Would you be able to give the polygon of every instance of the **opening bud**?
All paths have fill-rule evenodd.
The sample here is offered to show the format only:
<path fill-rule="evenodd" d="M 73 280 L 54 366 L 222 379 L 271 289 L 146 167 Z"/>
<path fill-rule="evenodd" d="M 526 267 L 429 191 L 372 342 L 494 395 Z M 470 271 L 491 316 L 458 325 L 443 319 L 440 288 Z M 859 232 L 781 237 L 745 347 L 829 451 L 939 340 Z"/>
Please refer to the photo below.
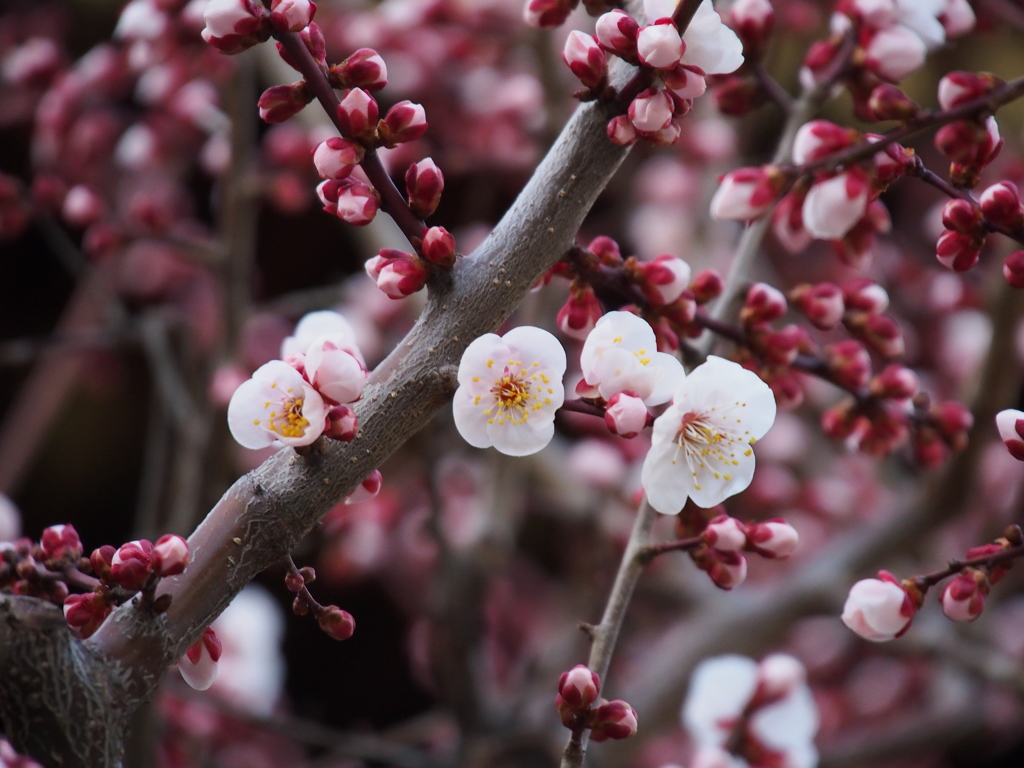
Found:
<path fill-rule="evenodd" d="M 336 606 L 332 605 L 327 607 L 318 615 L 317 620 L 320 627 L 327 635 L 333 639 L 341 641 L 349 639 L 355 632 L 355 619 L 347 612 Z"/>
<path fill-rule="evenodd" d="M 177 575 L 183 572 L 190 560 L 190 554 L 188 545 L 185 539 L 175 534 L 166 534 L 157 540 L 152 549 L 151 558 L 152 570 L 161 577 Z"/>

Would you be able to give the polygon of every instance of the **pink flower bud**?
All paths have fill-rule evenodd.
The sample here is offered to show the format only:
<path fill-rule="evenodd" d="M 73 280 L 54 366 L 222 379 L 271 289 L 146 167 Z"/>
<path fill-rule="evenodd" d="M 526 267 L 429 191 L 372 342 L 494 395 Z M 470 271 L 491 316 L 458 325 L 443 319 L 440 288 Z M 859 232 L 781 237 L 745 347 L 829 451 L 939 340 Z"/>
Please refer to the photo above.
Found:
<path fill-rule="evenodd" d="M 338 180 L 325 180 L 317 188 L 317 193 L 323 205 L 324 211 L 336 216 L 349 223 L 359 226 L 367 224 L 375 217 L 379 204 L 379 195 L 374 189 L 358 179 L 348 177 Z"/>
<path fill-rule="evenodd" d="M 938 100 L 942 109 L 949 110 L 961 104 L 986 95 L 992 91 L 998 84 L 997 78 L 989 74 L 978 74 L 961 71 L 955 71 L 947 74 L 941 78 L 938 88 Z"/>
<path fill-rule="evenodd" d="M 657 69 L 669 70 L 674 68 L 679 62 L 684 50 L 684 44 L 675 25 L 670 20 L 663 23 L 651 24 L 640 29 L 636 41 L 638 55 L 641 62 L 647 66 Z"/>
<path fill-rule="evenodd" d="M 790 298 L 798 310 L 802 312 L 814 326 L 822 330 L 830 330 L 836 327 L 842 319 L 845 311 L 845 306 L 841 289 L 832 283 L 820 283 L 812 286 L 807 284 L 798 286 L 790 292 Z"/>
<path fill-rule="evenodd" d="M 990 116 L 982 123 L 966 120 L 955 121 L 940 128 L 935 134 L 934 143 L 937 149 L 954 163 L 977 169 L 983 168 L 997 156 L 1004 142 L 1000 135 L 995 118 Z"/>
<path fill-rule="evenodd" d="M 71 524 L 51 526 L 43 530 L 40 543 L 47 560 L 52 561 L 64 561 L 68 563 L 75 563 L 83 555 L 83 548 L 76 530 Z"/>
<path fill-rule="evenodd" d="M 868 100 L 868 108 L 877 120 L 895 120 L 903 122 L 916 118 L 920 112 L 920 106 L 911 99 L 899 88 L 892 84 L 882 83 L 873 89 Z"/>
<path fill-rule="evenodd" d="M 593 291 L 589 286 L 578 287 L 574 285 L 570 290 L 569 298 L 557 313 L 556 322 L 560 330 L 568 336 L 581 340 L 585 340 L 603 314 L 601 305 Z"/>
<path fill-rule="evenodd" d="M 927 50 L 925 44 L 917 34 L 902 25 L 894 25 L 875 31 L 865 46 L 865 66 L 884 80 L 897 82 L 921 67 L 925 61 Z"/>
<path fill-rule="evenodd" d="M 649 262 L 639 264 L 645 282 L 644 287 L 645 293 L 654 305 L 665 306 L 676 301 L 686 289 L 689 283 L 691 272 L 689 265 L 680 258 L 669 255 L 662 255 Z"/>
<path fill-rule="evenodd" d="M 758 665 L 757 671 L 758 677 L 758 685 L 755 698 L 768 701 L 777 701 L 790 695 L 796 688 L 805 684 L 806 680 L 806 669 L 802 663 L 791 655 L 780 653 L 775 653 L 764 658 Z"/>
<path fill-rule="evenodd" d="M 113 606 L 103 593 L 91 592 L 84 594 L 73 594 L 65 598 L 63 606 L 64 615 L 68 624 L 80 638 L 84 639 L 92 635 L 99 627 L 112 610 Z"/>
<path fill-rule="evenodd" d="M 222 654 L 222 645 L 211 626 L 207 627 L 200 638 L 188 650 L 185 656 L 180 659 L 178 663 L 179 672 L 188 685 L 194 689 L 201 691 L 209 689 L 212 685 L 217 675 L 217 664 Z"/>
<path fill-rule="evenodd" d="M 111 562 L 116 549 L 110 545 L 105 545 L 92 552 L 89 559 L 91 568 L 96 577 L 105 582 L 111 581 Z"/>
<path fill-rule="evenodd" d="M 135 591 L 142 589 L 152 572 L 151 561 L 153 546 L 151 542 L 143 539 L 130 542 L 119 547 L 112 557 L 111 564 L 111 578 L 118 584 L 126 590 Z"/>
<path fill-rule="evenodd" d="M 940 236 L 936 244 L 936 257 L 940 264 L 959 273 L 968 270 L 977 264 L 984 238 L 962 234 L 951 230 L 946 230 Z"/>
<path fill-rule="evenodd" d="M 277 29 L 283 31 L 298 32 L 306 27 L 311 23 L 316 10 L 316 5 L 309 0 L 273 0 L 269 18 L 272 25 Z"/>
<path fill-rule="evenodd" d="M 728 23 L 743 43 L 745 58 L 760 58 L 764 53 L 773 29 L 775 17 L 771 3 L 767 0 L 737 0 L 728 10 Z"/>
<path fill-rule="evenodd" d="M 355 633 L 355 621 L 351 614 L 332 604 L 316 617 L 320 627 L 330 638 L 340 641 L 347 640 Z"/>
<path fill-rule="evenodd" d="M 1018 250 L 1009 254 L 1005 260 L 1003 266 L 1003 273 L 1004 277 L 1011 286 L 1018 289 L 1024 288 L 1024 251 Z"/>
<path fill-rule="evenodd" d="M 61 212 L 62 218 L 70 225 L 81 228 L 85 228 L 94 223 L 104 216 L 106 207 L 102 199 L 94 190 L 87 186 L 79 184 L 69 190 L 64 200 Z"/>
<path fill-rule="evenodd" d="M 871 374 L 871 362 L 869 354 L 861 342 L 854 340 L 845 340 L 829 346 L 825 350 L 826 364 L 833 381 L 839 385 L 852 390 L 857 390 L 867 385 Z"/>
<path fill-rule="evenodd" d="M 591 719 L 591 741 L 599 742 L 609 739 L 619 740 L 631 737 L 636 734 L 638 725 L 636 712 L 630 705 L 620 699 L 602 704 L 595 710 Z"/>
<path fill-rule="evenodd" d="M 941 596 L 942 609 L 945 615 L 950 619 L 954 621 L 966 622 L 973 621 L 981 615 L 989 587 L 989 583 L 984 571 L 974 568 L 966 568 L 958 576 L 944 586 Z"/>
<path fill-rule="evenodd" d="M 298 36 L 315 61 L 322 67 L 326 67 L 326 41 L 322 31 L 316 23 L 311 23 L 297 32 Z M 292 68 L 301 72 L 301 68 L 281 42 L 277 40 L 276 45 L 279 55 Z"/>
<path fill-rule="evenodd" d="M 996 414 L 996 423 L 999 434 L 1007 449 L 1014 458 L 1024 462 L 1024 412 L 1014 409 L 1006 409 Z"/>
<path fill-rule="evenodd" d="M 793 151 L 793 162 L 799 165 L 815 162 L 850 146 L 859 139 L 859 134 L 855 131 L 838 125 L 826 120 L 812 120 L 799 128 L 794 140 Z"/>
<path fill-rule="evenodd" d="M 613 118 L 608 122 L 606 130 L 609 138 L 613 143 L 619 146 L 629 146 L 636 142 L 638 135 L 635 127 L 628 117 L 620 115 Z"/>
<path fill-rule="evenodd" d="M 879 314 L 885 311 L 889 303 L 889 296 L 883 287 L 867 278 L 862 278 L 846 285 L 843 289 L 844 301 L 848 310 L 854 310 L 874 314 Z"/>
<path fill-rule="evenodd" d="M 349 176 L 354 168 L 362 161 L 365 151 L 362 146 L 351 140 L 337 137 L 333 137 L 322 142 L 317 146 L 313 154 L 313 161 L 319 175 L 324 179 L 341 179 Z"/>
<path fill-rule="evenodd" d="M 785 296 L 777 289 L 765 283 L 756 283 L 749 288 L 747 293 L 744 307 L 741 309 L 740 318 L 744 326 L 751 327 L 771 322 L 780 318 L 786 314 L 788 308 Z"/>
<path fill-rule="evenodd" d="M 314 98 L 303 80 L 293 84 L 273 86 L 267 89 L 259 98 L 258 105 L 260 116 L 266 123 L 279 123 L 289 119 L 303 109 Z"/>
<path fill-rule="evenodd" d="M 695 275 L 690 285 L 690 289 L 693 293 L 697 303 L 703 305 L 713 300 L 719 296 L 724 289 L 724 282 L 720 274 L 716 271 L 712 269 L 705 269 Z"/>
<path fill-rule="evenodd" d="M 428 261 L 445 269 L 453 268 L 456 260 L 455 239 L 444 227 L 430 227 L 424 235 L 421 246 L 422 256 Z"/>
<path fill-rule="evenodd" d="M 634 393 L 628 392 L 620 392 L 613 395 L 608 401 L 604 418 L 606 425 L 611 432 L 625 438 L 630 439 L 637 436 L 647 425 L 650 414 L 642 399 Z"/>
<path fill-rule="evenodd" d="M 269 15 L 262 5 L 254 0 L 210 0 L 207 4 L 203 15 L 206 27 L 202 30 L 202 38 L 209 44 L 226 54 L 236 54 L 268 38 L 270 31 L 265 23 Z"/>
<path fill-rule="evenodd" d="M 758 218 L 767 213 L 777 198 L 781 186 L 785 179 L 773 166 L 739 168 L 719 178 L 719 185 L 712 199 L 710 207 L 712 217 L 721 220 L 747 221 Z"/>
<path fill-rule="evenodd" d="M 631 103 L 628 109 L 628 117 L 638 132 L 642 134 L 651 134 L 668 127 L 672 120 L 674 104 L 666 92 L 649 88 L 638 95 Z"/>
<path fill-rule="evenodd" d="M 848 323 L 848 328 L 873 350 L 883 357 L 892 358 L 901 356 L 905 350 L 903 336 L 899 326 L 893 318 L 887 315 L 873 315 L 865 318 L 860 322 Z"/>
<path fill-rule="evenodd" d="M 188 545 L 185 539 L 180 536 L 172 534 L 166 534 L 157 540 L 153 547 L 151 557 L 152 570 L 162 577 L 177 575 L 183 572 L 190 560 L 190 554 Z"/>
<path fill-rule="evenodd" d="M 425 109 L 420 105 L 407 100 L 399 102 L 390 108 L 384 118 L 380 129 L 380 133 L 385 146 L 394 147 L 401 143 L 410 142 L 420 138 L 426 133 L 428 126 L 425 116 Z"/>
<path fill-rule="evenodd" d="M 789 524 L 782 518 L 776 517 L 763 522 L 747 524 L 746 529 L 746 536 L 749 549 L 766 558 L 776 558 L 783 559 L 789 557 L 795 549 L 799 542 L 799 535 L 795 528 Z"/>
<path fill-rule="evenodd" d="M 600 45 L 609 52 L 634 64 L 637 56 L 637 39 L 639 31 L 639 25 L 633 17 L 621 10 L 614 10 L 600 16 L 596 23 L 596 36 Z"/>
<path fill-rule="evenodd" d="M 563 51 L 562 58 L 576 77 L 586 86 L 590 88 L 595 88 L 603 82 L 607 74 L 607 59 L 605 53 L 598 44 L 594 37 L 579 31 L 572 31 L 567 39 Z"/>
<path fill-rule="evenodd" d="M 803 225 L 807 232 L 819 239 L 842 239 L 866 213 L 870 188 L 867 174 L 860 167 L 853 167 L 837 175 L 814 183 L 805 196 L 802 212 Z"/>
<path fill-rule="evenodd" d="M 596 700 L 600 691 L 600 677 L 583 664 L 574 667 L 560 676 L 556 700 L 556 704 L 561 709 L 565 707 L 577 713 L 586 712 Z"/>
<path fill-rule="evenodd" d="M 345 88 L 359 88 L 372 91 L 381 89 L 387 85 L 387 70 L 384 60 L 375 50 L 368 48 L 360 48 L 338 65 L 331 67 L 330 71 L 336 83 L 336 87 Z"/>
<path fill-rule="evenodd" d="M 981 211 L 986 219 L 992 224 L 996 226 L 1016 231 L 1024 227 L 1024 216 L 1017 188 L 1011 181 L 1001 181 L 985 189 L 979 199 Z"/>
<path fill-rule="evenodd" d="M 765 335 L 761 341 L 761 345 L 765 363 L 772 365 L 779 365 L 788 366 L 795 360 L 801 345 L 807 339 L 804 333 L 797 325 L 790 325 Z"/>
<path fill-rule="evenodd" d="M 847 627 L 865 639 L 875 642 L 888 641 L 900 636 L 908 629 L 917 609 L 910 597 L 891 574 L 881 571 L 878 579 L 864 579 L 853 585 L 847 598 L 841 618 Z"/>
<path fill-rule="evenodd" d="M 734 518 L 724 514 L 716 517 L 709 522 L 702 535 L 703 542 L 721 552 L 734 552 L 744 549 L 747 544 L 747 533 L 744 525 Z"/>
<path fill-rule="evenodd" d="M 984 234 L 984 225 L 981 213 L 977 207 L 967 200 L 957 198 L 949 201 L 942 209 L 942 222 L 944 227 L 955 232 L 972 236 Z"/>
<path fill-rule="evenodd" d="M 943 26 L 948 40 L 964 35 L 975 27 L 976 17 L 968 0 L 946 0 L 945 8 L 939 16 L 939 20 Z"/>
<path fill-rule="evenodd" d="M 410 254 L 390 249 L 383 249 L 379 255 L 369 260 L 366 264 L 367 272 L 377 285 L 390 299 L 402 299 L 424 288 L 428 274 L 426 263 Z"/>
<path fill-rule="evenodd" d="M 559 26 L 565 21 L 572 10 L 577 5 L 577 0 L 527 0 L 524 10 L 524 21 L 530 26 L 546 28 Z"/>
<path fill-rule="evenodd" d="M 698 567 L 705 571 L 717 587 L 728 591 L 742 583 L 747 577 L 747 560 L 742 554 L 736 551 L 723 551 L 706 546 L 701 553 L 691 555 Z"/>
<path fill-rule="evenodd" d="M 442 173 L 431 158 L 427 158 L 419 162 L 410 165 L 405 176 L 406 190 L 410 208 L 415 215 L 422 219 L 429 217 L 436 209 L 441 197 L 444 186 L 444 179 Z"/>
<path fill-rule="evenodd" d="M 337 114 L 340 125 L 346 135 L 363 141 L 370 140 L 376 128 L 379 115 L 379 108 L 376 101 L 365 91 L 360 88 L 351 88 L 337 107 Z"/>
<path fill-rule="evenodd" d="M 382 475 L 380 471 L 375 469 L 362 482 L 352 493 L 345 497 L 344 503 L 347 505 L 359 503 L 371 500 L 379 494 L 382 487 Z"/>
<path fill-rule="evenodd" d="M 353 440 L 358 432 L 358 423 L 356 415 L 353 409 L 346 405 L 342 404 L 331 407 L 327 414 L 328 426 L 324 433 L 328 438 L 345 442 Z"/>
<path fill-rule="evenodd" d="M 914 372 L 902 365 L 892 364 L 884 369 L 871 380 L 870 387 L 871 393 L 877 397 L 889 399 L 904 400 L 912 398 L 917 392 L 919 388 L 918 378 Z"/>
<path fill-rule="evenodd" d="M 935 427 L 950 446 L 957 450 L 966 445 L 967 433 L 973 425 L 973 416 L 967 407 L 957 401 L 945 401 L 933 405 L 929 414 Z"/>

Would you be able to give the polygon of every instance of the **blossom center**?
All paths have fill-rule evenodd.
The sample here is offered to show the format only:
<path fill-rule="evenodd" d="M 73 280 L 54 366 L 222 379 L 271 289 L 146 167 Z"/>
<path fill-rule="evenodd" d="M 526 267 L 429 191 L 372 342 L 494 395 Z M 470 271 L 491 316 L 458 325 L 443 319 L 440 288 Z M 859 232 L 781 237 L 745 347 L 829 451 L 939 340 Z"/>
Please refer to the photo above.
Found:
<path fill-rule="evenodd" d="M 271 401 L 264 402 L 264 409 L 269 411 L 265 427 L 271 432 L 284 437 L 294 438 L 301 437 L 305 432 L 310 423 L 308 419 L 302 413 L 304 397 L 291 394 L 293 390 L 289 389 L 278 403 Z M 276 410 L 269 410 L 273 405 Z"/>
<path fill-rule="evenodd" d="M 688 412 L 683 415 L 674 441 L 684 456 L 688 467 L 695 480 L 699 481 L 699 473 L 704 474 L 709 472 L 716 480 L 723 479 L 727 481 L 732 479 L 731 468 L 740 464 L 737 454 L 743 444 L 751 441 L 732 431 L 712 424 L 713 414 Z M 750 450 L 748 446 L 742 450 L 743 454 L 749 456 Z M 695 482 L 694 488 L 701 490 L 700 485 Z"/>

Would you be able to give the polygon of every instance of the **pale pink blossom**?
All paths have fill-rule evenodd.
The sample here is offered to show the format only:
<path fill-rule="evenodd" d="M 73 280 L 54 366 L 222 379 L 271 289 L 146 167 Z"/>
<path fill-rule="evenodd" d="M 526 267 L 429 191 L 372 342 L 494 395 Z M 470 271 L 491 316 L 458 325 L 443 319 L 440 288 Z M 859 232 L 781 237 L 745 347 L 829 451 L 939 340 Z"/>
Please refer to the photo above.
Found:
<path fill-rule="evenodd" d="M 755 374 L 730 361 L 710 355 L 706 361 L 685 378 L 674 394 L 672 405 L 654 421 L 651 449 L 645 460 L 642 471 L 642 484 L 652 507 L 665 514 L 677 514 L 689 498 L 699 506 L 708 508 L 745 489 L 753 477 L 755 461 L 751 445 L 766 434 L 774 421 L 776 410 L 775 399 L 770 388 Z"/>
<path fill-rule="evenodd" d="M 191 646 L 185 656 L 180 659 L 177 666 L 182 677 L 189 686 L 198 691 L 208 690 L 213 684 L 217 676 L 218 664 L 222 651 L 222 647 L 212 628 L 207 628 L 201 638 Z"/>
<path fill-rule="evenodd" d="M 259 22 L 261 8 L 256 5 L 253 0 L 210 0 L 206 6 L 203 16 L 205 23 L 203 38 L 209 42 L 211 38 L 217 38 L 240 34 L 248 34 L 255 29 Z"/>
<path fill-rule="evenodd" d="M 847 171 L 814 184 L 806 195 L 802 210 L 803 226 L 810 234 L 819 239 L 841 239 L 847 234 L 866 212 L 869 190 L 866 178 L 860 171 Z"/>
<path fill-rule="evenodd" d="M 316 8 L 315 4 L 309 0 L 273 0 L 271 7 L 270 20 L 273 25 L 279 29 L 295 32 L 300 31 L 309 25 L 313 18 Z"/>
<path fill-rule="evenodd" d="M 613 10 L 600 16 L 597 20 L 595 30 L 596 36 L 601 46 L 610 52 L 618 55 L 632 56 L 636 51 L 636 42 L 638 35 L 638 24 L 633 17 L 621 10 Z"/>
<path fill-rule="evenodd" d="M 954 621 L 965 622 L 975 621 L 981 614 L 984 607 L 988 585 L 984 573 L 976 569 L 969 568 L 947 583 L 943 589 L 941 596 L 941 601 L 943 612 L 948 618 Z"/>
<path fill-rule="evenodd" d="M 375 469 L 360 484 L 352 493 L 345 497 L 344 502 L 347 505 L 356 504 L 372 500 L 378 496 L 382 487 L 382 475 L 380 471 Z"/>
<path fill-rule="evenodd" d="M 973 29 L 976 23 L 976 16 L 968 0 L 946 0 L 944 9 L 938 17 L 945 30 L 946 37 L 950 39 L 962 36 Z"/>
<path fill-rule="evenodd" d="M 700 68 L 705 74 L 728 74 L 743 64 L 743 46 L 736 34 L 723 23 L 710 0 L 704 0 L 698 7 L 694 16 L 683 35 L 685 51 L 679 62 Z M 644 10 L 648 23 L 652 24 L 663 18 L 670 18 L 678 4 L 678 0 L 644 0 Z"/>
<path fill-rule="evenodd" d="M 554 417 L 564 398 L 563 378 L 566 367 L 565 351 L 554 336 L 539 328 L 524 326 L 510 331 L 502 337 L 488 333 L 473 341 L 463 354 L 458 371 L 459 386 L 452 401 L 455 424 L 460 434 L 469 444 L 479 448 L 494 447 L 505 455 L 522 456 L 537 452 L 547 445 L 554 435 Z"/>
<path fill-rule="evenodd" d="M 600 690 L 600 677 L 586 666 L 581 664 L 562 674 L 559 679 L 556 703 L 560 707 L 564 705 L 576 711 L 585 711 L 596 701 Z"/>
<path fill-rule="evenodd" d="M 313 154 L 313 161 L 319 175 L 324 179 L 339 179 L 347 177 L 363 158 L 364 152 L 363 148 L 355 142 L 338 137 L 334 137 L 320 143 L 316 148 Z"/>
<path fill-rule="evenodd" d="M 909 627 L 916 609 L 907 593 L 892 577 L 883 572 L 880 579 L 865 579 L 857 582 L 851 588 L 845 604 L 841 619 L 847 627 L 865 639 L 875 642 L 889 641 L 901 635 Z"/>
<path fill-rule="evenodd" d="M 629 312 L 616 311 L 605 314 L 598 322 L 585 341 L 581 355 L 581 368 L 584 378 L 581 388 L 590 397 L 599 397 L 609 400 L 618 392 L 631 391 L 648 406 L 659 405 L 667 401 L 682 382 L 685 374 L 681 364 L 671 355 L 657 351 L 657 342 L 653 329 L 645 320 Z"/>
<path fill-rule="evenodd" d="M 788 558 L 796 548 L 799 542 L 799 534 L 794 527 L 781 518 L 774 518 L 766 521 L 748 524 L 746 529 L 748 548 L 767 558 Z"/>
<path fill-rule="evenodd" d="M 185 539 L 175 534 L 166 534 L 159 538 L 153 546 L 151 557 L 151 563 L 154 572 L 161 576 L 168 576 L 177 575 L 183 572 L 190 560 L 190 554 L 188 545 Z"/>
<path fill-rule="evenodd" d="M 745 527 L 736 519 L 724 514 L 716 517 L 709 522 L 703 533 L 702 537 L 707 544 L 721 551 L 738 551 L 746 547 L 747 537 Z"/>
<path fill-rule="evenodd" d="M 652 298 L 656 304 L 665 305 L 671 304 L 679 298 L 689 285 L 691 274 L 690 266 L 683 260 L 677 257 L 669 255 L 661 255 L 651 261 L 640 265 Z"/>
<path fill-rule="evenodd" d="M 599 45 L 594 36 L 578 31 L 572 31 L 566 40 L 562 56 L 565 62 L 585 86 L 596 87 L 604 78 L 607 72 L 607 60 L 605 52 Z"/>
<path fill-rule="evenodd" d="M 305 377 L 323 398 L 336 404 L 353 403 L 361 397 L 367 374 L 359 359 L 328 337 L 322 337 L 308 347 L 304 359 Z"/>
<path fill-rule="evenodd" d="M 358 346 L 354 328 L 344 316 L 337 312 L 329 310 L 321 310 L 308 313 L 300 319 L 292 334 L 283 340 L 280 353 L 281 359 L 286 359 L 291 355 L 306 355 L 313 344 L 325 339 L 337 347 L 351 353 L 365 368 L 365 362 Z"/>
<path fill-rule="evenodd" d="M 242 384 L 232 397 L 228 407 L 228 423 L 232 435 L 243 447 L 254 449 L 270 446 L 276 441 L 295 447 L 312 444 L 325 430 L 328 408 L 320 394 L 310 385 L 294 367 L 282 361 L 272 360 L 254 371 L 252 378 Z"/>
<path fill-rule="evenodd" d="M 822 159 L 852 144 L 854 135 L 849 129 L 826 120 L 819 119 L 807 122 L 798 129 L 793 144 L 792 154 L 794 163 L 802 165 Z"/>
<path fill-rule="evenodd" d="M 166 34 L 169 22 L 166 14 L 161 11 L 152 0 L 131 0 L 122 10 L 113 34 L 115 39 L 138 40 L 154 40 Z"/>
<path fill-rule="evenodd" d="M 756 219 L 768 212 L 775 201 L 777 193 L 776 176 L 770 169 L 763 167 L 740 168 L 726 174 L 719 180 L 719 185 L 710 203 L 710 211 L 713 218 L 721 220 L 746 221 Z"/>

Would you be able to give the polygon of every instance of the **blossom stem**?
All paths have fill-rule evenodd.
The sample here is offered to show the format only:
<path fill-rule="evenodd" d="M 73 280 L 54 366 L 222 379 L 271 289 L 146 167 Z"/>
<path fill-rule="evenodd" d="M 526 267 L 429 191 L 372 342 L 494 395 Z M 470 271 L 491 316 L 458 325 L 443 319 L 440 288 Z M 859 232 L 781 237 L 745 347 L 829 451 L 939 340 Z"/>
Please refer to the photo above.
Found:
<path fill-rule="evenodd" d="M 415 216 L 385 169 L 378 154 L 373 148 L 368 148 L 360 164 L 371 184 L 381 196 L 381 209 L 388 213 L 410 242 L 421 239 L 426 229 L 425 223 Z M 297 65 L 307 84 L 341 135 L 348 139 L 338 117 L 339 98 L 327 78 L 326 74 L 313 57 L 297 33 L 276 31 L 274 35 Z"/>
<path fill-rule="evenodd" d="M 968 567 L 980 567 L 991 566 L 1003 563 L 1015 561 L 1024 556 L 1024 543 L 993 553 L 963 560 L 951 560 L 947 567 L 912 579 L 919 586 L 930 587 Z"/>
<path fill-rule="evenodd" d="M 648 560 L 645 556 L 653 526 L 658 514 L 645 498 L 640 506 L 601 619 L 599 624 L 588 629 L 592 644 L 587 666 L 605 682 L 612 654 L 635 587 Z M 585 758 L 588 738 L 586 733 L 578 734 L 574 732 L 563 752 L 561 768 L 581 768 Z"/>
<path fill-rule="evenodd" d="M 702 543 L 702 538 L 699 536 L 689 538 L 676 540 L 659 544 L 650 544 L 646 546 L 638 553 L 638 557 L 642 559 L 644 563 L 648 563 L 658 556 L 669 552 L 688 551 L 698 546 Z"/>
<path fill-rule="evenodd" d="M 955 187 L 946 179 L 925 167 L 919 156 L 915 156 L 915 162 L 907 169 L 907 174 L 917 178 L 939 190 L 951 198 L 962 199 L 968 202 L 976 210 L 980 210 L 980 204 L 969 191 Z M 985 218 L 985 227 L 990 231 L 999 233 L 1020 243 L 1024 243 L 1024 233 L 1007 228 L 994 223 Z"/>

